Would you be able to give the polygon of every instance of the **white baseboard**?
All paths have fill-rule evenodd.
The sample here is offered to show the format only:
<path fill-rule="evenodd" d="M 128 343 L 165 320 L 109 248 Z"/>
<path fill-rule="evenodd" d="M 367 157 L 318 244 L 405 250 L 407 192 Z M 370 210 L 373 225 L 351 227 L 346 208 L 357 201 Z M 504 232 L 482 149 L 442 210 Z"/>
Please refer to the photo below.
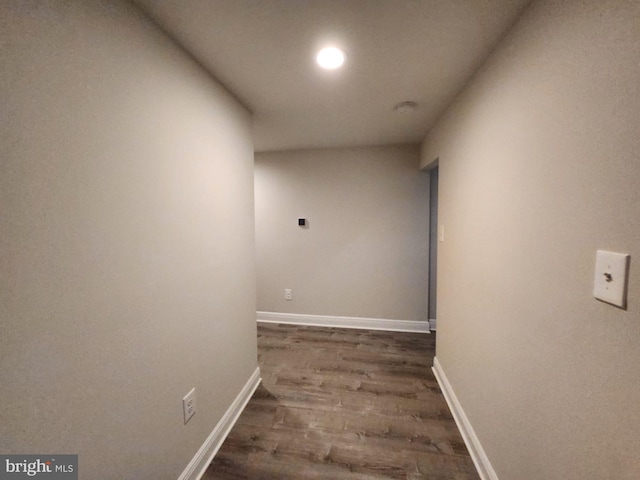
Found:
<path fill-rule="evenodd" d="M 257 311 L 257 322 L 272 323 L 292 324 L 308 326 L 323 326 L 328 327 L 361 329 L 405 332 L 422 333 L 430 333 L 428 321 L 398 320 L 371 318 L 297 314 L 270 312 L 263 312 Z"/>
<path fill-rule="evenodd" d="M 259 368 L 256 369 L 225 413 L 191 461 L 177 480 L 199 480 L 203 475 L 216 454 L 260 383 L 261 380 Z"/>
<path fill-rule="evenodd" d="M 436 319 L 429 319 L 429 324 L 431 332 L 432 331 L 436 331 L 437 321 Z"/>
<path fill-rule="evenodd" d="M 499 480 L 497 475 L 490 462 L 470 422 L 456 396 L 437 358 L 438 357 L 434 357 L 434 362 L 433 371 L 453 416 L 457 426 L 461 434 L 480 477 L 483 480 Z"/>

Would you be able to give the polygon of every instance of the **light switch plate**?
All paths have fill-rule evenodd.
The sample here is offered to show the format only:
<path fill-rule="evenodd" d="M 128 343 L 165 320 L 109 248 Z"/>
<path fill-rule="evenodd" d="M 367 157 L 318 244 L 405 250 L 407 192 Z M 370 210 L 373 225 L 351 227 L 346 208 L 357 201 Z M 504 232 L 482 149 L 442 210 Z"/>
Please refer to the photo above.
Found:
<path fill-rule="evenodd" d="M 628 254 L 624 254 L 598 250 L 596 256 L 596 261 L 593 294 L 595 298 L 622 308 L 626 308 L 626 300 L 628 273 L 628 269 L 630 257 Z"/>

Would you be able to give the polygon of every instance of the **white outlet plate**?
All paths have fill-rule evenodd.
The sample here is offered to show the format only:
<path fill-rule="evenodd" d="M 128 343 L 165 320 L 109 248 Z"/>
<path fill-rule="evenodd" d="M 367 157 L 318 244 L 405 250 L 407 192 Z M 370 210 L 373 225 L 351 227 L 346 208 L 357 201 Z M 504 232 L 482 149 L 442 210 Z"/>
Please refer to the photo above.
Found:
<path fill-rule="evenodd" d="M 183 399 L 183 403 L 184 423 L 186 424 L 196 412 L 196 391 L 194 387 L 189 392 Z"/>
<path fill-rule="evenodd" d="M 284 296 L 285 300 L 292 300 L 292 289 L 285 289 L 284 292 Z"/>
<path fill-rule="evenodd" d="M 630 257 L 628 254 L 624 254 L 598 250 L 596 254 L 596 261 L 593 294 L 595 298 L 622 308 L 626 308 L 626 298 L 627 288 L 628 268 Z"/>

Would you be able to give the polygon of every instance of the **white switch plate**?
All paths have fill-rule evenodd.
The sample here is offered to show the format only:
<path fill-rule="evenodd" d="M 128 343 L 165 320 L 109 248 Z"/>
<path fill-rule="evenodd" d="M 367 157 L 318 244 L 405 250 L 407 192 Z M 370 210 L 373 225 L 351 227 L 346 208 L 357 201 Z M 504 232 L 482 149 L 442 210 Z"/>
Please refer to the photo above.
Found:
<path fill-rule="evenodd" d="M 194 387 L 189 392 L 183 399 L 183 403 L 184 423 L 186 424 L 195 413 L 196 411 L 196 392 Z"/>
<path fill-rule="evenodd" d="M 608 303 L 618 306 L 622 308 L 626 308 L 627 274 L 630 256 L 628 254 L 624 254 L 598 250 L 596 256 L 596 261 L 593 293 L 594 297 Z"/>
<path fill-rule="evenodd" d="M 441 225 L 439 229 L 439 240 L 440 242 L 444 242 L 444 225 Z"/>

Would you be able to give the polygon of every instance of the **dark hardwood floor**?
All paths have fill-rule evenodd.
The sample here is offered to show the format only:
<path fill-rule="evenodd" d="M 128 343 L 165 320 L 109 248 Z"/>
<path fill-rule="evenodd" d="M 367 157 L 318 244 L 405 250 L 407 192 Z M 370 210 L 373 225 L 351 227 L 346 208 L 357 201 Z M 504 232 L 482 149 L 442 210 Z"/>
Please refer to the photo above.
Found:
<path fill-rule="evenodd" d="M 260 324 L 258 328 L 259 363 L 263 380 L 203 477 L 207 480 L 248 479 L 264 480 L 313 479 L 386 479 L 475 480 L 479 478 L 431 370 L 435 347 L 435 335 L 283 325 Z"/>

